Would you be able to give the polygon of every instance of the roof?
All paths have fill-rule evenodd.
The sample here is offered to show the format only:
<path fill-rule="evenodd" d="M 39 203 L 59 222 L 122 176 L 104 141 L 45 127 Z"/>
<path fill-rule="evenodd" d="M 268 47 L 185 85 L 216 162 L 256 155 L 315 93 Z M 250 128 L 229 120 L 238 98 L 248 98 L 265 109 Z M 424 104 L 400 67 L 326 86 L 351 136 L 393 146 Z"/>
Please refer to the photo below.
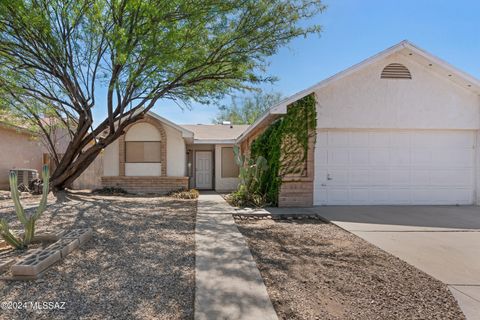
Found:
<path fill-rule="evenodd" d="M 332 76 L 321 81 L 316 84 L 293 95 L 281 101 L 277 104 L 272 106 L 247 129 L 236 141 L 238 143 L 248 136 L 249 133 L 260 124 L 271 121 L 277 118 L 282 114 L 286 114 L 288 105 L 314 92 L 319 89 L 377 62 L 393 54 L 398 53 L 402 54 L 407 57 L 415 59 L 420 63 L 425 65 L 432 71 L 473 92 L 480 95 L 480 80 L 462 71 L 437 57 L 406 40 L 399 43 Z"/>
<path fill-rule="evenodd" d="M 211 125 L 199 124 L 195 125 L 186 124 L 182 125 L 179 125 L 189 131 L 193 132 L 194 136 L 194 143 L 235 143 L 235 141 L 250 125 L 231 125 L 215 124 Z"/>
<path fill-rule="evenodd" d="M 148 111 L 147 114 L 155 118 L 161 122 L 163 122 L 165 124 L 169 125 L 169 126 L 178 130 L 182 133 L 182 137 L 187 138 L 192 138 L 193 136 L 193 132 L 185 127 L 185 126 L 178 125 L 167 119 L 151 111 Z"/>

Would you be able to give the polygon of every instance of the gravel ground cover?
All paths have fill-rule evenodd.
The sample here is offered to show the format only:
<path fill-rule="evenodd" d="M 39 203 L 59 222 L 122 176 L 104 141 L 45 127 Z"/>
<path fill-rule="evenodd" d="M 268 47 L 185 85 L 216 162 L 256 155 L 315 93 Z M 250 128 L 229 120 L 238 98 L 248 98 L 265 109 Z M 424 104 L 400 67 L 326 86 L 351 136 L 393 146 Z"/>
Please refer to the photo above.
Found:
<path fill-rule="evenodd" d="M 50 197 L 48 210 L 38 223 L 38 229 L 48 229 L 92 227 L 94 232 L 93 238 L 83 246 L 49 269 L 41 280 L 18 282 L 0 281 L 0 302 L 21 301 L 46 302 L 65 302 L 64 310 L 0 310 L 0 319 L 193 319 L 195 252 L 194 234 L 196 206 L 196 200 L 182 200 L 165 197 L 109 196 L 86 194 L 68 194 L 65 201 L 54 203 L 55 199 Z M 8 217 L 15 227 L 12 201 L 0 201 L 0 217 Z M 38 204 L 39 197 L 33 197 L 23 201 L 27 207 Z"/>
<path fill-rule="evenodd" d="M 286 319 L 465 319 L 455 300 L 445 285 L 410 265 L 361 239 L 333 225 L 316 220 L 237 220 L 237 226 L 246 239 L 266 285 L 268 292 L 279 318 Z"/>

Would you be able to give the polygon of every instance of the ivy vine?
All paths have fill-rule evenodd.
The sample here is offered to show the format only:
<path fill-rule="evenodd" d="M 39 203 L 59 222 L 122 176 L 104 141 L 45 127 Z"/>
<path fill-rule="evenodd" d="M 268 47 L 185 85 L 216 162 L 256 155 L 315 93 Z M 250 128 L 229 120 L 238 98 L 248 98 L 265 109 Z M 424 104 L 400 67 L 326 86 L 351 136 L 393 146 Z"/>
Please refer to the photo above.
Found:
<path fill-rule="evenodd" d="M 283 177 L 288 175 L 300 177 L 306 175 L 306 163 L 310 137 L 315 137 L 315 131 L 317 119 L 316 112 L 316 102 L 314 94 L 311 94 L 291 104 L 287 108 L 287 113 L 268 127 L 264 132 L 255 139 L 251 146 L 250 153 L 253 159 L 262 156 L 267 160 L 268 168 L 261 178 L 259 191 L 265 196 L 268 203 L 276 206 L 278 203 L 278 196 Z"/>

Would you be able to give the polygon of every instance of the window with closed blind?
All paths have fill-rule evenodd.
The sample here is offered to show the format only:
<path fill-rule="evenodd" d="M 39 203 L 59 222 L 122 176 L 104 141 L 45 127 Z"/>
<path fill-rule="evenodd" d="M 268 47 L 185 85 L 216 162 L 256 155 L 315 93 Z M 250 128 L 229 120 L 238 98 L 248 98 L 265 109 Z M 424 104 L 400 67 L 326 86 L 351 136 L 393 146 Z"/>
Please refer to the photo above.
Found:
<path fill-rule="evenodd" d="M 157 141 L 144 141 L 146 142 L 138 141 L 126 141 L 125 144 L 125 159 L 127 163 L 161 163 L 161 148 L 160 146 L 161 142 Z"/>
<path fill-rule="evenodd" d="M 221 174 L 222 178 L 237 178 L 239 175 L 239 168 L 235 161 L 234 156 L 234 152 L 232 147 L 222 147 L 221 152 Z"/>

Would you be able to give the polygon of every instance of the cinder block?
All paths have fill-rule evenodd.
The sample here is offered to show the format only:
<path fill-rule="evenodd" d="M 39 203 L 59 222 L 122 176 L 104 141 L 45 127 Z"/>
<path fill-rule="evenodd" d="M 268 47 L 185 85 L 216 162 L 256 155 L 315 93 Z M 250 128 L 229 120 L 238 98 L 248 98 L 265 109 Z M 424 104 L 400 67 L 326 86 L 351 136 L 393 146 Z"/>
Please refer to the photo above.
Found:
<path fill-rule="evenodd" d="M 29 254 L 21 260 L 13 265 L 12 265 L 11 269 L 13 276 L 30 276 L 35 277 L 43 271 L 61 259 L 61 255 L 60 251 L 56 250 L 49 250 L 46 248 L 36 250 Z"/>
<path fill-rule="evenodd" d="M 80 243 L 79 239 L 77 238 L 63 238 L 52 244 L 46 248 L 46 249 L 54 251 L 56 250 L 60 252 L 61 256 L 62 260 L 63 259 L 70 253 L 74 250 L 79 247 Z"/>
<path fill-rule="evenodd" d="M 60 230 L 56 231 L 50 231 L 40 232 L 36 233 L 34 237 L 34 241 L 40 242 L 49 241 L 57 241 L 64 235 L 66 231 L 64 230 Z"/>
<path fill-rule="evenodd" d="M 90 228 L 85 228 L 83 229 L 73 229 L 65 233 L 62 237 L 62 239 L 78 239 L 81 246 L 83 244 L 91 238 L 93 234 L 93 230 Z"/>

